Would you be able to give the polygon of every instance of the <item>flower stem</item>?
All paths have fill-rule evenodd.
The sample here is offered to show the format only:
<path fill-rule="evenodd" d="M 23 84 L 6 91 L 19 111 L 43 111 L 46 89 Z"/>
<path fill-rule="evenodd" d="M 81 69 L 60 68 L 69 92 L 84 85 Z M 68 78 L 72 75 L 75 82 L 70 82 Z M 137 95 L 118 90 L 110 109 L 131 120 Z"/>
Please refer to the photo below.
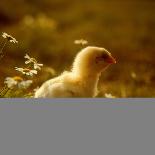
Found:
<path fill-rule="evenodd" d="M 9 88 L 5 85 L 0 91 L 0 98 L 4 97 L 9 90 L 11 88 Z"/>
<path fill-rule="evenodd" d="M 8 41 L 9 40 L 5 40 L 3 44 L 2 43 L 2 48 L 0 50 L 0 60 L 3 56 L 3 50 L 6 45 Z"/>

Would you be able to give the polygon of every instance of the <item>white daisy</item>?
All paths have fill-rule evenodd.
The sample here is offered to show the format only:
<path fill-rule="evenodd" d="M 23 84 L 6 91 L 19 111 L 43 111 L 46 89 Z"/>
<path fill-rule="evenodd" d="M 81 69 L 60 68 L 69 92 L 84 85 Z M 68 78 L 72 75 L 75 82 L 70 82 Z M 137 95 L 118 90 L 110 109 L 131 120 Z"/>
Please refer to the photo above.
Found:
<path fill-rule="evenodd" d="M 23 81 L 18 84 L 18 87 L 22 89 L 26 89 L 32 84 L 32 80 L 25 80 L 27 81 Z"/>
<path fill-rule="evenodd" d="M 15 80 L 15 79 L 11 77 L 7 77 L 4 82 L 6 85 L 7 83 L 8 88 L 12 89 L 13 88 L 19 83 Z"/>
<path fill-rule="evenodd" d="M 20 77 L 18 76 L 14 76 L 16 77 L 7 77 L 4 82 L 6 85 L 7 83 L 8 88 L 12 89 L 16 87 L 20 89 L 25 89 L 29 87 L 32 83 L 32 80 L 24 80 Z"/>
<path fill-rule="evenodd" d="M 26 68 L 21 68 L 15 67 L 15 71 L 16 70 L 24 74 L 25 75 L 33 76 L 33 74 L 37 74 L 37 71 L 35 70 L 30 69 Z"/>
<path fill-rule="evenodd" d="M 31 58 L 27 53 L 24 57 L 25 59 L 29 59 L 25 61 L 25 64 L 34 63 L 36 63 L 37 62 L 35 58 Z"/>
<path fill-rule="evenodd" d="M 36 69 L 41 70 L 41 67 L 44 65 L 42 64 L 34 63 L 34 69 L 38 70 Z"/>
<path fill-rule="evenodd" d="M 116 98 L 116 97 L 109 93 L 110 94 L 106 93 L 105 92 L 105 97 L 108 98 Z"/>
<path fill-rule="evenodd" d="M 74 43 L 75 44 L 87 45 L 88 43 L 88 41 L 83 39 L 79 39 L 81 40 L 75 40 Z"/>
<path fill-rule="evenodd" d="M 11 42 L 15 43 L 19 43 L 18 42 L 15 38 L 8 34 L 4 32 L 2 33 L 2 37 L 6 39 Z"/>
<path fill-rule="evenodd" d="M 35 69 L 38 70 L 36 69 L 41 70 L 41 67 L 44 65 L 42 64 L 37 63 L 36 59 L 35 58 L 31 58 L 27 53 L 24 57 L 25 59 L 29 59 L 25 61 L 25 64 L 33 63 L 34 67 L 34 69 Z"/>

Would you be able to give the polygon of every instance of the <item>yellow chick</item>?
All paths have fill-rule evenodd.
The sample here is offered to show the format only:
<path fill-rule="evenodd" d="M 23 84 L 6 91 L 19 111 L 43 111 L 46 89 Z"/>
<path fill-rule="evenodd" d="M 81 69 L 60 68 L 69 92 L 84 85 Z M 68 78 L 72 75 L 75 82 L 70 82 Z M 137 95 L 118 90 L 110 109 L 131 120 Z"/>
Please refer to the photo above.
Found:
<path fill-rule="evenodd" d="M 88 46 L 80 51 L 75 58 L 74 63 L 73 61 L 73 66 L 70 72 L 66 71 L 64 72 L 59 76 L 55 78 L 49 80 L 42 84 L 42 85 L 35 93 L 35 98 L 62 98 L 83 97 L 94 97 L 96 96 L 98 92 L 97 87 L 100 75 L 110 64 L 112 64 L 116 63 L 116 61 L 112 56 L 110 52 L 103 48 L 97 47 Z"/>

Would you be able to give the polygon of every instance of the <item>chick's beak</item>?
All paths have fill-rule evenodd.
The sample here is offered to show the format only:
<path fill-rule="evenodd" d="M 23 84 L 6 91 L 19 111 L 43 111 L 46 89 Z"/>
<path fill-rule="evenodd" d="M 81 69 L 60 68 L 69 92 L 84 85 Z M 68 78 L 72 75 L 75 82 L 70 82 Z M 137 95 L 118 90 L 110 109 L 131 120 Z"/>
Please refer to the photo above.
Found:
<path fill-rule="evenodd" d="M 111 57 L 113 56 L 108 56 L 110 57 L 106 58 L 106 62 L 110 64 L 115 64 L 116 62 L 115 58 Z"/>

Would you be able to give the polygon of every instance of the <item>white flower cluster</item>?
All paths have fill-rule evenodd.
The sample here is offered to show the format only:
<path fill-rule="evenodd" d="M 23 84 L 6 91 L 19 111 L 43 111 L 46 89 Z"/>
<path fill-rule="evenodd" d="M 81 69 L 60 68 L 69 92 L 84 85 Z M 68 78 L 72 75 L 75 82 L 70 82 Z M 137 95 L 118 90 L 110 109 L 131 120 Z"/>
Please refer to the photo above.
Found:
<path fill-rule="evenodd" d="M 37 70 L 41 70 L 41 66 L 42 68 L 43 64 L 38 63 L 35 58 L 31 58 L 27 53 L 24 57 L 26 59 L 25 62 L 26 65 L 28 65 L 24 68 L 15 67 L 15 70 L 21 72 L 23 75 L 32 76 L 37 74 Z M 6 77 L 4 81 L 4 84 L 10 89 L 15 89 L 13 88 L 20 89 L 27 89 L 33 82 L 32 80 L 28 80 L 23 78 L 19 76 L 16 76 L 12 77 Z M 3 51 L 4 48 L 7 43 L 7 42 L 18 43 L 18 42 L 15 38 L 8 34 L 4 32 L 3 31 L 2 36 L 5 40 L 6 39 L 4 43 L 0 52 L 0 56 L 2 57 Z"/>
<path fill-rule="evenodd" d="M 2 33 L 2 37 L 8 40 L 9 42 L 18 43 L 18 42 L 15 38 L 8 34 L 4 32 Z"/>
<path fill-rule="evenodd" d="M 110 94 L 106 93 L 105 92 L 105 97 L 108 98 L 116 98 L 116 97 L 109 93 Z"/>
<path fill-rule="evenodd" d="M 83 39 L 79 39 L 81 40 L 75 40 L 74 43 L 75 44 L 87 45 L 88 43 L 88 41 Z"/>
<path fill-rule="evenodd" d="M 44 64 L 39 64 L 36 60 L 35 58 L 31 58 L 27 53 L 24 57 L 26 59 L 25 64 L 32 64 L 34 69 L 27 68 L 23 68 L 15 67 L 15 71 L 16 70 L 20 72 L 25 75 L 32 76 L 35 74 L 37 74 L 37 70 L 41 70 L 41 68 L 43 65 Z"/>
<path fill-rule="evenodd" d="M 25 75 L 32 76 L 34 75 L 32 74 L 37 74 L 37 70 L 34 70 L 26 68 L 21 68 L 15 67 L 15 71 L 16 70 L 20 72 Z"/>
<path fill-rule="evenodd" d="M 4 82 L 6 85 L 7 83 L 8 88 L 12 89 L 16 87 L 20 89 L 26 89 L 32 84 L 32 80 L 24 80 L 20 77 L 17 76 L 13 77 L 7 77 Z"/>
<path fill-rule="evenodd" d="M 44 65 L 42 64 L 37 63 L 36 59 L 34 58 L 32 58 L 27 54 L 23 57 L 28 60 L 25 61 L 25 64 L 33 63 L 34 67 L 34 69 L 35 69 L 38 70 L 36 69 L 41 70 L 41 67 Z"/>

